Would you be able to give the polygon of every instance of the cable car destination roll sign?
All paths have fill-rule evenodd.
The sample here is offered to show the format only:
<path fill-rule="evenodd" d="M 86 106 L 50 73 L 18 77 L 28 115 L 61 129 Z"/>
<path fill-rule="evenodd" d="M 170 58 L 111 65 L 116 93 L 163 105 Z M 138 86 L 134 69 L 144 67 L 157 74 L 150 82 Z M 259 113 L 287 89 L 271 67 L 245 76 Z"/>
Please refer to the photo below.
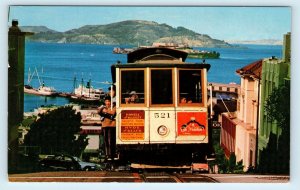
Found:
<path fill-rule="evenodd" d="M 141 110 L 123 110 L 121 113 L 121 139 L 124 140 L 144 140 L 144 129 L 145 125 L 144 122 L 145 116 L 145 112 Z"/>

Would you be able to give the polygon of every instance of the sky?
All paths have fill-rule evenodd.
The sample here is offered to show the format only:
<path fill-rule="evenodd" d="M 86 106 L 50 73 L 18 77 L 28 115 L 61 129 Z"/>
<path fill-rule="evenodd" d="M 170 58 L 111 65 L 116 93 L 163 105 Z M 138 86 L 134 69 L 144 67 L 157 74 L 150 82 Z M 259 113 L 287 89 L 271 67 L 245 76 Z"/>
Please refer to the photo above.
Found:
<path fill-rule="evenodd" d="M 10 6 L 9 11 L 8 25 L 10 25 L 12 19 L 17 19 L 20 26 L 46 26 L 51 29 L 62 32 L 86 25 L 90 25 L 107 24 L 127 20 L 143 20 L 154 21 L 161 24 L 165 23 L 173 27 L 182 26 L 201 34 L 206 34 L 216 39 L 225 40 L 250 40 L 271 39 L 282 40 L 284 34 L 291 31 L 291 7 L 198 7 L 177 7 L 167 6 L 163 7 L 159 6 L 154 7 L 140 6 L 88 6 Z"/>

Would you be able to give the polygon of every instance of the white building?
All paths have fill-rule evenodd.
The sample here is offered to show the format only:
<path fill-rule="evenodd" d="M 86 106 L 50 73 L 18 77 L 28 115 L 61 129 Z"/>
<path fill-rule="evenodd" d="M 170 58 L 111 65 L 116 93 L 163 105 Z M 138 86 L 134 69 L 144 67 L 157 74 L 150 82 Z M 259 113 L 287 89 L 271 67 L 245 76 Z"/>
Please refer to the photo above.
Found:
<path fill-rule="evenodd" d="M 225 151 L 226 156 L 229 157 L 230 154 L 234 153 L 236 157 L 237 162 L 243 160 L 244 170 L 245 171 L 251 166 L 255 166 L 256 138 L 257 129 L 259 125 L 259 103 L 260 85 L 260 81 L 262 66 L 262 60 L 259 60 L 248 65 L 236 71 L 241 77 L 241 83 L 240 92 L 238 98 L 237 107 L 237 111 L 234 116 L 226 114 L 222 114 L 221 144 Z"/>

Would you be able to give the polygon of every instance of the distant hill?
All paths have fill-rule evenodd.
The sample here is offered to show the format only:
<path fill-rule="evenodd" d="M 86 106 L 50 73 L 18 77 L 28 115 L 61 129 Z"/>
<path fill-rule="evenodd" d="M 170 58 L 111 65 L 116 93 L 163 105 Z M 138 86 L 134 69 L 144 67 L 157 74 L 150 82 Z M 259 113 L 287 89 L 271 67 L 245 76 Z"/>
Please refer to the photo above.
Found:
<path fill-rule="evenodd" d="M 45 26 L 20 26 L 21 31 L 28 32 L 41 33 L 50 32 L 54 33 L 58 31 L 52 30 L 50 29 Z"/>
<path fill-rule="evenodd" d="M 214 39 L 207 35 L 197 33 L 191 30 L 181 27 L 174 28 L 166 24 L 160 24 L 151 21 L 133 20 L 124 21 L 105 25 L 88 25 L 75 29 L 64 32 L 58 32 L 42 26 L 27 26 L 21 27 L 22 31 L 35 32 L 35 35 L 29 36 L 27 40 L 41 42 L 64 43 L 74 43 L 97 44 L 131 45 L 137 46 L 138 45 L 150 45 L 154 42 L 165 42 L 183 44 L 188 44 L 189 46 L 208 47 L 234 47 L 223 40 Z"/>
<path fill-rule="evenodd" d="M 233 44 L 248 44 L 263 45 L 282 45 L 283 43 L 283 41 L 282 40 L 268 39 L 264 39 L 260 40 L 246 40 L 242 41 L 234 40 L 226 40 L 226 42 Z"/>

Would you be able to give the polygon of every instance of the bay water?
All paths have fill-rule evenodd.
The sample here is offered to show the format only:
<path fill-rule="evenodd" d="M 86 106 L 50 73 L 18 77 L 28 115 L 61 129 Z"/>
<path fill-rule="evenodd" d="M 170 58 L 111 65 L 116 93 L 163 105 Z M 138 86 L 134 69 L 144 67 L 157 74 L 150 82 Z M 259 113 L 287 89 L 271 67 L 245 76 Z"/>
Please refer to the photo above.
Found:
<path fill-rule="evenodd" d="M 111 50 L 118 45 L 73 44 L 42 43 L 34 42 L 26 42 L 25 53 L 25 73 L 24 78 L 25 84 L 29 84 L 35 88 L 39 87 L 40 83 L 44 82 L 46 86 L 54 87 L 58 92 L 71 92 L 83 81 L 85 85 L 90 79 L 93 88 L 102 88 L 106 91 L 109 86 L 105 82 L 112 82 L 110 66 L 118 61 L 125 64 L 127 61 L 127 55 L 123 54 L 113 54 Z M 229 83 L 234 82 L 240 85 L 240 78 L 234 71 L 262 58 L 268 58 L 274 56 L 280 58 L 282 57 L 282 46 L 262 45 L 240 45 L 241 48 L 193 48 L 199 50 L 216 51 L 220 53 L 220 59 L 208 59 L 204 62 L 211 64 L 211 67 L 208 73 L 208 82 Z M 69 103 L 68 99 L 60 97 L 47 97 L 24 94 L 24 111 L 29 112 L 36 108 L 47 105 L 64 105 Z M 187 58 L 186 62 L 200 63 L 204 60 L 196 59 L 191 59 Z M 37 71 L 40 81 L 35 73 L 31 79 L 27 79 L 35 70 Z M 130 48 L 130 46 L 119 46 L 117 47 Z"/>

